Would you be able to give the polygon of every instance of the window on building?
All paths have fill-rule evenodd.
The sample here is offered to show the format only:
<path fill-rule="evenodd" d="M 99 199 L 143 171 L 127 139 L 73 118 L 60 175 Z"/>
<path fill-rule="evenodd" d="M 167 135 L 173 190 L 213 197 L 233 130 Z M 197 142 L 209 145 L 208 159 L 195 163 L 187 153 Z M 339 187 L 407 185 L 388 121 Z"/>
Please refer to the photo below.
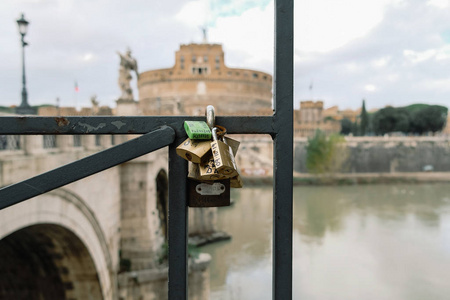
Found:
<path fill-rule="evenodd" d="M 253 73 L 253 78 L 258 78 L 258 74 L 257 73 Z"/>
<path fill-rule="evenodd" d="M 203 58 L 204 62 L 208 62 L 208 56 L 206 55 L 205 54 Z"/>
<path fill-rule="evenodd" d="M 192 68 L 192 73 L 195 74 L 207 74 L 208 72 L 208 68 L 206 67 L 200 67 L 196 68 Z"/>
<path fill-rule="evenodd" d="M 193 54 L 192 58 L 192 62 L 195 63 L 197 59 L 195 54 L 194 56 Z"/>

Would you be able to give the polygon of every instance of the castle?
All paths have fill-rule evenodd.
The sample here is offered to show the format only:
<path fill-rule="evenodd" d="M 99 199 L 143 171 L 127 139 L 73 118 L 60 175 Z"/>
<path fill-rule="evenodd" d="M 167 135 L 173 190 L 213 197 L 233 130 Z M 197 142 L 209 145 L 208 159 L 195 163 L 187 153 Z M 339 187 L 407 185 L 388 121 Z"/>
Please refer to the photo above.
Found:
<path fill-rule="evenodd" d="M 255 70 L 239 68 L 230 68 L 226 66 L 223 48 L 220 44 L 205 43 L 182 44 L 175 54 L 175 63 L 173 67 L 146 71 L 139 74 L 138 82 L 139 100 L 121 99 L 116 100 L 117 107 L 112 110 L 107 107 L 99 107 L 95 100 L 92 109 L 87 108 L 77 111 L 73 108 L 66 108 L 46 107 L 39 110 L 39 115 L 163 115 L 190 115 L 199 116 L 204 115 L 206 105 L 214 105 L 217 115 L 272 115 L 272 78 L 270 74 Z M 299 110 L 294 110 L 294 129 L 295 137 L 308 137 L 313 136 L 316 130 L 320 129 L 328 134 L 340 132 L 340 119 L 347 118 L 353 122 L 358 118 L 359 112 L 350 110 L 340 111 L 336 105 L 325 110 L 323 101 L 301 101 Z"/>
<path fill-rule="evenodd" d="M 269 115 L 272 110 L 272 75 L 262 72 L 248 69 L 230 68 L 225 65 L 222 44 L 195 44 L 181 45 L 175 56 L 175 65 L 170 68 L 147 71 L 140 74 L 138 85 L 140 98 L 138 104 L 139 112 L 144 115 L 203 115 L 207 105 L 214 104 L 217 114 L 223 115 Z"/>

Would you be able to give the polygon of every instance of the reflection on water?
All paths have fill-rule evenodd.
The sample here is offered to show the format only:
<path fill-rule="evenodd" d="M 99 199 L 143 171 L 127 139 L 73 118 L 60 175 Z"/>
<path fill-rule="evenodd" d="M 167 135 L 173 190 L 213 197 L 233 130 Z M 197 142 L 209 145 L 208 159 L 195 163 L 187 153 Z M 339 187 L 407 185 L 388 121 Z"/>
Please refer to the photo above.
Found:
<path fill-rule="evenodd" d="M 431 185 L 379 185 L 316 187 L 294 187 L 294 299 L 450 299 L 450 285 L 447 280 L 450 276 L 450 184 L 435 184 Z M 272 268 L 271 263 L 272 217 L 272 188 L 245 188 L 233 194 L 235 206 L 219 209 L 219 227 L 232 235 L 232 240 L 203 247 L 201 251 L 210 253 L 213 259 L 210 267 L 211 281 L 211 299 L 271 299 Z"/>

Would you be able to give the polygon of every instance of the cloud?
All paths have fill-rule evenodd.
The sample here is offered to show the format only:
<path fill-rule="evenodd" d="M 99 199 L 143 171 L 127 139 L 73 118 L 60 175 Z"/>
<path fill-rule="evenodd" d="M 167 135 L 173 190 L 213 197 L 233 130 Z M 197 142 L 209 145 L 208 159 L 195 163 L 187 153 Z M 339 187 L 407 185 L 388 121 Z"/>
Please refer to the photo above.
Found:
<path fill-rule="evenodd" d="M 391 2 L 387 0 L 369 1 L 348 0 L 338 1 L 316 0 L 318 1 L 300 1 L 295 3 L 295 10 L 296 48 L 303 52 L 328 52 L 332 50 L 343 46 L 353 40 L 364 36 L 369 32 L 383 20 L 384 10 L 386 5 Z"/>
<path fill-rule="evenodd" d="M 375 86 L 371 84 L 368 84 L 364 86 L 364 89 L 369 92 L 375 92 L 377 90 L 376 86 Z"/>
<path fill-rule="evenodd" d="M 427 5 L 437 7 L 435 8 L 443 9 L 448 8 L 450 5 L 450 1 L 448 0 L 429 0 L 428 2 L 427 0 Z"/>
<path fill-rule="evenodd" d="M 300 59 L 296 65 L 296 100 L 307 99 L 311 97 L 306 85 L 312 77 L 316 83 L 313 98 L 324 100 L 326 106 L 336 105 L 356 108 L 361 105 L 360 99 L 366 98 L 368 107 L 382 107 L 389 104 L 398 106 L 418 102 L 448 105 L 447 71 L 450 66 L 448 58 L 450 53 L 448 42 L 444 37 L 450 27 L 449 10 L 442 11 L 423 2 L 412 0 L 385 4 L 383 20 L 361 37 L 352 40 L 340 47 L 326 52 L 306 53 L 307 60 Z M 301 58 L 303 53 L 297 50 L 296 55 Z M 368 81 L 373 88 L 368 86 Z"/>
<path fill-rule="evenodd" d="M 424 51 L 404 50 L 403 53 L 406 58 L 407 59 L 414 64 L 419 63 L 426 62 L 430 60 L 438 61 L 450 59 L 450 45 L 445 45 L 443 46 L 438 48 L 432 49 L 428 49 Z"/>
<path fill-rule="evenodd" d="M 0 35 L 2 42 L 0 53 L 3 58 L 0 74 L 0 105 L 20 104 L 21 76 L 20 39 L 15 21 L 22 11 L 30 22 L 29 34 L 25 38 L 31 44 L 26 49 L 27 80 L 30 104 L 52 103 L 60 96 L 62 105 L 73 105 L 75 100 L 73 84 L 77 79 L 80 89 L 77 102 L 88 105 L 90 96 L 96 93 L 101 104 L 113 105 L 119 94 L 117 83 L 119 58 L 115 51 L 124 51 L 130 47 L 138 61 L 140 71 L 169 67 L 174 64 L 174 54 L 181 43 L 202 42 L 202 33 L 199 27 L 208 24 L 208 41 L 223 44 L 227 66 L 249 68 L 273 73 L 273 0 L 171 0 L 159 1 L 131 0 L 126 3 L 118 0 L 34 0 L 0 1 Z M 358 108 L 362 98 L 366 98 L 368 108 L 408 104 L 414 102 L 448 104 L 448 71 L 450 67 L 450 18 L 449 1 L 435 0 L 375 0 L 371 1 L 343 0 L 306 0 L 295 2 L 295 53 L 295 103 L 310 98 L 325 100 L 325 106 L 338 105 L 342 108 Z M 313 90 L 309 89 L 311 81 L 315 82 Z"/>
<path fill-rule="evenodd" d="M 273 5 L 270 4 L 263 8 L 257 7 L 249 9 L 237 16 L 222 17 L 218 17 L 215 23 L 215 27 L 210 29 L 210 37 L 213 42 L 223 43 L 226 54 L 228 65 L 243 68 L 252 68 L 261 70 L 272 73 L 273 69 L 273 47 L 274 43 L 273 30 L 273 14 L 274 16 Z"/>

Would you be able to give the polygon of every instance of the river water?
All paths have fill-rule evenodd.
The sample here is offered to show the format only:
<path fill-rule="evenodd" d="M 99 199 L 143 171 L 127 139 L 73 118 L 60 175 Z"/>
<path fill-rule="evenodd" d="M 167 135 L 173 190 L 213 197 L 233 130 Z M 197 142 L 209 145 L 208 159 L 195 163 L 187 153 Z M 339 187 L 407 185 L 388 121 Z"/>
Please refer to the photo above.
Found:
<path fill-rule="evenodd" d="M 300 187 L 294 187 L 294 253 L 293 268 L 294 272 L 293 291 L 294 299 L 346 299 L 364 300 L 403 299 L 413 300 L 434 299 L 450 299 L 450 184 L 439 184 L 406 185 L 379 185 Z M 232 235 L 232 240 L 201 247 L 201 251 L 211 254 L 210 277 L 211 299 L 237 299 L 252 300 L 271 299 L 272 287 L 272 249 L 272 188 L 245 188 L 241 190 L 233 190 L 232 199 L 236 200 L 233 206 L 219 209 L 218 227 Z"/>

